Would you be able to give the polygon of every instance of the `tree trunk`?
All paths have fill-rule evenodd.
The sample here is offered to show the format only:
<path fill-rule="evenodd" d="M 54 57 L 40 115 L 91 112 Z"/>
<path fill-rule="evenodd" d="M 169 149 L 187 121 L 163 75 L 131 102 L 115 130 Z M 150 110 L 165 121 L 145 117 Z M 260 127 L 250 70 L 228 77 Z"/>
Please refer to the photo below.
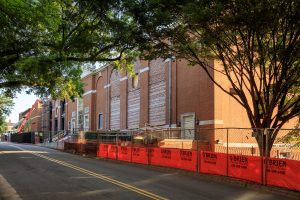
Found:
<path fill-rule="evenodd" d="M 279 129 L 259 129 L 255 131 L 256 135 L 255 137 L 258 144 L 260 155 L 261 156 L 266 157 L 270 157 L 270 154 L 276 137 L 279 131 Z"/>
<path fill-rule="evenodd" d="M 257 134 L 256 137 L 255 137 L 258 144 L 260 155 L 261 156 L 266 157 L 264 156 L 269 156 L 268 153 L 270 151 L 267 151 L 266 144 L 266 139 L 267 139 L 263 129 L 262 129 L 258 131 L 257 130 Z"/>

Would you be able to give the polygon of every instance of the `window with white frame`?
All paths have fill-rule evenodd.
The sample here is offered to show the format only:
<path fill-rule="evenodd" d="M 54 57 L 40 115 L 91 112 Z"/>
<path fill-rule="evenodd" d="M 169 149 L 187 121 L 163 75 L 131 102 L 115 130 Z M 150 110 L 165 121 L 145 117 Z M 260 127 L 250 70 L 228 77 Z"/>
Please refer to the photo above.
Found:
<path fill-rule="evenodd" d="M 71 130 L 72 134 L 75 134 L 75 132 L 76 120 L 77 119 L 73 118 L 71 120 Z"/>
<path fill-rule="evenodd" d="M 138 88 L 139 78 L 138 73 L 136 73 L 132 78 L 132 88 L 136 88 L 134 89 Z"/>
<path fill-rule="evenodd" d="M 85 115 L 84 116 L 84 121 L 83 119 L 84 125 L 84 131 L 88 131 L 89 129 L 89 115 L 87 114 Z"/>
<path fill-rule="evenodd" d="M 103 117 L 102 113 L 99 113 L 98 116 L 98 129 L 102 129 L 103 127 Z"/>

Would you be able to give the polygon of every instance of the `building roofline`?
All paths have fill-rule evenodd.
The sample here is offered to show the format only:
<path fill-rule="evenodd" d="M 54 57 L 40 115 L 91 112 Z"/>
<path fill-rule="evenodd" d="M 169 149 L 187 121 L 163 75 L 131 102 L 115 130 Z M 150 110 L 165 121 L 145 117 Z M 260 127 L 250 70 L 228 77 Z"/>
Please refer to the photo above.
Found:
<path fill-rule="evenodd" d="M 89 72 L 90 73 L 84 74 L 82 77 L 81 75 L 81 79 L 84 79 L 90 76 L 98 73 L 102 71 L 111 66 L 111 65 L 112 64 L 108 63 L 104 65 L 103 65 L 96 69 Z"/>

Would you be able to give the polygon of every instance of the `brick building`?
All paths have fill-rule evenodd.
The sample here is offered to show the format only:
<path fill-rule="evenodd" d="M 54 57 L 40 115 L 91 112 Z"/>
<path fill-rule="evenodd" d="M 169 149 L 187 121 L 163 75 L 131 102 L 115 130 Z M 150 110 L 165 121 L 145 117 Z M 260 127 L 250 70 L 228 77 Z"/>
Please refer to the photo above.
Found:
<path fill-rule="evenodd" d="M 77 98 L 73 100 L 62 101 L 58 100 L 51 102 L 52 106 L 52 131 L 67 131 L 82 130 L 86 131 L 107 130 L 129 130 L 147 127 L 174 128 L 188 129 L 203 128 L 217 128 L 230 127 L 251 128 L 245 110 L 231 97 L 222 91 L 212 82 L 204 71 L 199 67 L 190 67 L 185 60 L 168 60 L 158 59 L 151 61 L 136 61 L 134 65 L 134 75 L 130 76 L 125 70 L 119 71 L 108 65 L 101 67 L 95 71 L 83 74 L 82 79 L 84 86 L 84 93 L 81 98 Z M 214 70 L 222 67 L 217 61 L 212 61 L 210 64 L 212 68 L 210 72 L 212 76 L 220 82 L 230 92 L 231 88 L 226 78 L 214 72 Z M 212 141 L 219 140 L 219 136 L 208 131 L 207 134 L 202 136 L 207 140 Z M 181 137 L 192 140 L 195 136 L 193 131 L 181 131 Z"/>
<path fill-rule="evenodd" d="M 66 101 L 56 100 L 52 100 L 50 104 L 52 109 L 49 109 L 49 117 L 51 119 L 51 123 L 48 125 L 51 127 L 51 131 L 57 132 L 58 131 L 62 131 L 66 130 L 65 126 L 66 120 L 66 112 L 65 107 L 66 109 L 65 102 Z"/>
<path fill-rule="evenodd" d="M 40 132 L 42 129 L 42 105 L 43 105 L 41 101 L 40 100 L 36 100 L 36 102 L 33 106 L 33 110 L 32 110 L 29 122 L 30 124 L 30 131 L 35 132 Z"/>
<path fill-rule="evenodd" d="M 127 130 L 141 128 L 146 126 L 194 128 L 197 127 L 214 128 L 218 127 L 250 127 L 244 109 L 240 106 L 230 97 L 218 89 L 212 82 L 201 68 L 197 67 L 189 67 L 185 61 L 179 60 L 174 61 L 158 59 L 153 61 L 137 61 L 134 66 L 134 76 L 130 76 L 126 71 L 118 71 L 109 66 L 103 66 L 95 72 L 86 74 L 82 78 L 84 85 L 84 93 L 82 97 L 74 100 L 62 101 L 57 100 L 52 102 L 53 107 L 52 112 L 52 131 L 80 129 L 85 130 L 98 130 L 102 129 L 119 130 Z M 211 62 L 211 67 L 217 67 L 217 62 Z M 233 116 L 239 115 L 239 120 L 233 120 Z M 218 78 L 211 69 L 212 76 Z M 186 135 L 188 139 L 194 135 Z"/>
<path fill-rule="evenodd" d="M 5 132 L 14 132 L 15 130 L 14 125 L 15 127 L 15 123 L 11 122 L 10 118 L 9 120 L 6 124 Z"/>
<path fill-rule="evenodd" d="M 45 99 L 43 102 L 41 116 L 41 131 L 46 132 L 52 131 L 52 101 L 48 99 Z"/>
<path fill-rule="evenodd" d="M 16 127 L 18 130 L 18 132 L 41 132 L 42 130 L 42 123 L 43 104 L 40 100 L 36 100 L 32 107 L 27 109 L 19 114 L 19 121 L 16 125 Z"/>

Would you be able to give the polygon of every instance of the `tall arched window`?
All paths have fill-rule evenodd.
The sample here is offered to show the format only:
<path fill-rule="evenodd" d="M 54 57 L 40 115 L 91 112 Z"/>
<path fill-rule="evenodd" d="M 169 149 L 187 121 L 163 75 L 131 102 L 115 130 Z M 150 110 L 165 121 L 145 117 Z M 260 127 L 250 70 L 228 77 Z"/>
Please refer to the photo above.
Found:
<path fill-rule="evenodd" d="M 117 70 L 113 70 L 111 76 L 110 82 L 111 88 L 110 110 L 110 129 L 113 130 L 119 130 L 120 128 L 120 79 L 119 74 Z"/>
<path fill-rule="evenodd" d="M 157 59 L 150 62 L 150 71 L 149 92 L 149 123 L 152 125 L 165 125 L 166 123 L 166 91 L 165 64 L 163 60 L 161 59 Z"/>
<path fill-rule="evenodd" d="M 128 115 L 127 126 L 128 124 L 128 129 L 132 129 L 139 128 L 140 110 L 140 84 L 139 82 L 140 76 L 138 73 L 138 71 L 140 63 L 138 62 L 136 62 L 134 66 L 135 75 L 131 77 L 129 77 L 128 82 L 128 102 L 127 107 Z"/>

